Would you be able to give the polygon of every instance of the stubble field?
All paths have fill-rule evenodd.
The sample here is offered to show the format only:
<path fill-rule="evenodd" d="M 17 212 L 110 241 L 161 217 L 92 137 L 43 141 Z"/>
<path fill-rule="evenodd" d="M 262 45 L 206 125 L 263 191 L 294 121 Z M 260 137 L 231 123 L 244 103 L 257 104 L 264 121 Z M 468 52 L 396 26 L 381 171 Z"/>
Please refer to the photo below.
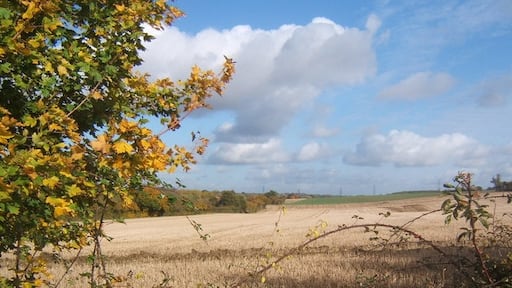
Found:
<path fill-rule="evenodd" d="M 453 287 L 457 280 L 450 276 L 450 264 L 441 264 L 442 260 L 436 252 L 412 238 L 398 246 L 389 245 L 384 249 L 369 239 L 376 233 L 364 233 L 363 229 L 350 230 L 337 233 L 316 241 L 299 253 L 287 258 L 266 273 L 264 284 L 261 275 L 252 279 L 246 277 L 273 259 L 280 256 L 309 239 L 306 235 L 312 229 L 321 233 L 343 225 L 374 223 L 402 225 L 428 212 L 440 208 L 444 196 L 384 202 L 317 206 L 288 206 L 285 210 L 275 206 L 254 214 L 217 214 L 155 218 L 129 219 L 124 223 L 107 223 L 105 232 L 114 239 L 103 243 L 103 251 L 107 257 L 107 269 L 117 276 L 119 287 L 153 287 L 164 282 L 170 287 L 229 287 L 237 283 L 244 287 Z M 406 226 L 449 251 L 462 223 L 444 224 L 444 216 L 438 212 L 423 217 Z M 87 280 L 77 274 L 89 270 L 82 258 L 75 265 L 64 281 L 64 287 L 87 287 Z M 201 239 L 189 220 L 198 222 L 209 238 L 206 242 Z M 490 208 L 498 215 L 510 210 L 509 206 L 499 204 Z M 420 261 L 434 263 L 435 269 L 430 269 Z M 63 272 L 63 268 L 51 268 L 56 275 Z M 385 237 L 391 232 L 382 230 L 377 236 Z M 392 214 L 388 217 L 380 216 L 388 211 Z"/>

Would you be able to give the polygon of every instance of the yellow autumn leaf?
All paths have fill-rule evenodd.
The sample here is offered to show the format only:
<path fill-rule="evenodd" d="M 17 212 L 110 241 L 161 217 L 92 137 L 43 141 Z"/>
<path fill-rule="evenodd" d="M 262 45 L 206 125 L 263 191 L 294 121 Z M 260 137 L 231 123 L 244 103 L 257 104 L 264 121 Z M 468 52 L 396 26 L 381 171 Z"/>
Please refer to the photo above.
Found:
<path fill-rule="evenodd" d="M 123 199 L 123 206 L 127 208 L 134 207 L 134 203 L 131 197 L 129 196 L 124 196 Z"/>
<path fill-rule="evenodd" d="M 142 150 L 148 150 L 151 146 L 151 145 L 147 140 L 143 139 L 138 143 L 140 144 L 140 148 L 142 148 Z"/>
<path fill-rule="evenodd" d="M 71 202 L 61 198 L 54 197 L 48 196 L 50 197 L 47 197 L 45 202 L 50 205 L 54 207 L 54 217 L 59 217 L 65 215 L 74 215 L 74 210 L 69 206 L 73 203 Z"/>
<path fill-rule="evenodd" d="M 45 203 L 50 204 L 52 206 L 56 207 L 60 207 L 66 204 L 66 201 L 64 199 L 50 196 L 46 198 Z"/>
<path fill-rule="evenodd" d="M 159 138 L 155 137 L 154 137 L 152 138 L 151 138 L 150 142 L 152 146 L 152 149 L 158 151 L 164 150 L 165 146 L 165 145 Z"/>
<path fill-rule="evenodd" d="M 44 69 L 45 71 L 50 73 L 54 73 L 55 71 L 51 62 L 46 62 L 45 66 L 44 64 Z"/>
<path fill-rule="evenodd" d="M 77 145 L 75 145 L 71 147 L 71 153 L 72 151 L 71 158 L 73 160 L 81 160 L 83 158 L 84 154 L 84 150 L 81 146 Z"/>
<path fill-rule="evenodd" d="M 67 193 L 68 191 L 69 196 L 73 197 L 79 195 L 81 195 L 83 192 L 83 190 L 75 184 L 73 184 L 67 188 Z"/>
<path fill-rule="evenodd" d="M 62 131 L 63 129 L 63 127 L 55 123 L 50 123 L 48 127 L 49 131 Z"/>
<path fill-rule="evenodd" d="M 124 119 L 123 119 L 119 125 L 119 132 L 123 133 L 132 131 L 133 130 L 137 127 L 137 122 L 132 121 L 128 121 Z"/>
<path fill-rule="evenodd" d="M 156 4 L 161 8 L 165 8 L 166 2 L 165 0 L 159 0 L 155 2 L 157 3 Z"/>
<path fill-rule="evenodd" d="M 29 2 L 28 5 L 27 10 L 22 14 L 22 18 L 28 20 L 34 17 L 34 13 L 35 15 L 39 10 L 37 6 L 35 1 L 31 1 L 33 2 Z"/>
<path fill-rule="evenodd" d="M 111 165 L 111 167 L 115 169 L 120 170 L 124 168 L 124 163 L 126 162 L 122 159 L 118 158 L 116 160 L 115 159 Z"/>
<path fill-rule="evenodd" d="M 115 7 L 117 11 L 122 12 L 124 11 L 126 7 L 122 4 L 115 4 Z"/>
<path fill-rule="evenodd" d="M 40 45 L 41 44 L 40 41 L 39 41 L 35 39 L 30 39 L 28 42 L 30 46 L 34 48 L 38 48 Z"/>
<path fill-rule="evenodd" d="M 102 100 L 104 98 L 103 95 L 96 90 L 95 91 L 91 93 L 90 97 L 96 100 Z"/>
<path fill-rule="evenodd" d="M 200 69 L 197 65 L 194 65 L 191 70 L 191 74 L 190 77 L 192 81 L 197 81 L 199 78 L 201 70 Z"/>
<path fill-rule="evenodd" d="M 96 184 L 90 181 L 85 181 L 84 180 L 83 185 L 89 188 L 93 188 L 96 187 Z"/>
<path fill-rule="evenodd" d="M 8 131 L 6 127 L 0 125 L 0 144 L 7 144 L 9 139 L 13 137 L 14 135 Z"/>
<path fill-rule="evenodd" d="M 109 153 L 110 151 L 110 146 L 112 146 L 108 143 L 107 138 L 105 135 L 101 135 L 97 137 L 97 139 L 90 142 L 91 147 L 96 151 L 103 153 Z"/>
<path fill-rule="evenodd" d="M 14 118 L 10 117 L 6 115 L 4 115 L 1 119 L 0 123 L 4 125 L 9 127 L 17 124 L 17 120 Z M 5 111 L 0 110 L 0 112 L 2 112 L 8 114 L 9 112 L 7 110 Z"/>
<path fill-rule="evenodd" d="M 160 171 L 165 169 L 167 165 L 166 159 L 162 157 L 163 158 L 157 157 L 152 157 L 152 159 L 148 159 L 145 164 L 146 164 L 148 168 L 152 168 L 152 169 Z"/>
<path fill-rule="evenodd" d="M 76 249 L 80 249 L 81 247 L 79 243 L 75 242 L 69 242 L 71 243 L 67 243 L 66 246 L 68 248 Z"/>
<path fill-rule="evenodd" d="M 150 129 L 146 128 L 141 128 L 139 132 L 141 136 L 147 137 L 151 135 L 152 135 L 152 131 Z"/>
<path fill-rule="evenodd" d="M 73 180 L 74 176 L 70 173 L 65 171 L 59 171 L 59 175 L 60 174 L 68 178 L 72 178 Z"/>
<path fill-rule="evenodd" d="M 44 22 L 43 25 L 44 30 L 48 32 L 51 32 L 57 29 L 58 27 L 63 26 L 60 20 L 58 19 L 54 19 L 50 22 Z"/>
<path fill-rule="evenodd" d="M 45 186 L 51 189 L 55 188 L 55 187 L 58 183 L 59 182 L 59 178 L 55 176 L 53 176 L 49 178 L 43 180 L 43 186 Z"/>
<path fill-rule="evenodd" d="M 117 141 L 117 142 L 113 144 L 113 148 L 116 153 L 120 154 L 125 153 L 129 153 L 133 151 L 133 147 L 128 143 L 124 141 Z"/>
<path fill-rule="evenodd" d="M 54 210 L 54 217 L 56 218 L 64 215 L 71 214 L 71 213 L 73 210 L 68 207 L 55 207 Z"/>
<path fill-rule="evenodd" d="M 68 74 L 67 68 L 66 67 L 62 65 L 58 65 L 57 70 L 59 75 L 62 76 L 67 76 Z"/>

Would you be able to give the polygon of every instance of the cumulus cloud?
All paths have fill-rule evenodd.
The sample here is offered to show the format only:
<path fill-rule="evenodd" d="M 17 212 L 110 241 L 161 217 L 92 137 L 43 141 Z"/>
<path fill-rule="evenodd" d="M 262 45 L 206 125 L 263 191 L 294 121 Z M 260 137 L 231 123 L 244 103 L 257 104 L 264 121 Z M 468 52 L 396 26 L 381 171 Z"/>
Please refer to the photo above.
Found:
<path fill-rule="evenodd" d="M 289 161 L 290 157 L 282 148 L 280 140 L 273 138 L 263 143 L 222 143 L 217 147 L 208 161 L 212 163 L 241 164 L 253 164 L 273 162 L 284 162 Z"/>
<path fill-rule="evenodd" d="M 312 142 L 307 144 L 302 147 L 297 157 L 298 161 L 304 161 L 313 160 L 317 158 L 321 153 L 321 146 L 320 144 L 316 142 Z"/>
<path fill-rule="evenodd" d="M 357 146 L 355 152 L 349 153 L 345 155 L 344 160 L 347 164 L 360 165 L 375 166 L 388 163 L 397 166 L 427 166 L 445 164 L 451 164 L 476 165 L 487 155 L 488 150 L 471 138 L 463 134 L 456 133 L 450 134 L 445 134 L 435 137 L 424 137 L 409 131 L 391 130 L 388 135 L 376 134 L 368 135 L 363 138 Z"/>
<path fill-rule="evenodd" d="M 321 138 L 325 137 L 329 137 L 337 135 L 339 133 L 339 129 L 337 128 L 331 128 L 327 127 L 318 124 L 313 127 L 311 132 L 312 136 L 317 137 L 321 137 Z"/>
<path fill-rule="evenodd" d="M 419 72 L 412 75 L 396 84 L 386 88 L 378 96 L 383 99 L 412 100 L 440 95 L 448 91 L 455 83 L 455 79 L 450 75 L 446 73 Z"/>
<path fill-rule="evenodd" d="M 234 122 L 231 126 L 217 129 L 216 141 L 229 142 L 263 143 L 280 132 L 301 107 L 321 94 L 322 90 L 329 86 L 352 85 L 362 83 L 376 73 L 376 58 L 372 43 L 376 31 L 380 25 L 380 20 L 374 15 L 370 15 L 364 29 L 344 27 L 326 18 L 316 18 L 306 25 L 285 25 L 273 30 L 254 29 L 249 26 L 238 26 L 222 31 L 208 29 L 194 35 L 189 35 L 174 27 L 158 32 L 154 41 L 149 44 L 146 51 L 142 54 L 144 62 L 140 69 L 159 77 L 168 76 L 175 79 L 185 77 L 193 64 L 215 69 L 221 65 L 224 54 L 235 59 L 237 71 L 233 80 L 222 99 L 212 99 L 212 104 L 216 110 L 226 110 L 234 112 Z"/>

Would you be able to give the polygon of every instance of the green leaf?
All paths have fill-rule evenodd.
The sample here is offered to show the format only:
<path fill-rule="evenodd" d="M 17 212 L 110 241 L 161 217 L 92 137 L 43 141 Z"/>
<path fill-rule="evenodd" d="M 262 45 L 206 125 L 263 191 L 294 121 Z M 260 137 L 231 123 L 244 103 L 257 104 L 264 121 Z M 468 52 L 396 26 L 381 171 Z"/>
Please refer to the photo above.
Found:
<path fill-rule="evenodd" d="M 482 225 L 483 226 L 487 229 L 489 229 L 489 225 L 490 226 L 486 218 L 479 218 L 479 220 Z"/>
<path fill-rule="evenodd" d="M 42 135 L 38 133 L 33 133 L 32 135 L 32 139 L 33 143 L 37 146 L 42 146 L 47 142 L 43 141 L 42 140 Z"/>
<path fill-rule="evenodd" d="M 449 224 L 450 223 L 452 219 L 452 215 L 447 215 L 445 218 L 444 222 L 445 224 Z"/>
<path fill-rule="evenodd" d="M 451 209 L 451 199 L 448 199 L 446 200 L 442 203 L 441 208 L 445 213 L 449 212 Z"/>
<path fill-rule="evenodd" d="M 5 73 L 6 73 L 10 72 L 11 68 L 11 64 L 6 62 L 7 63 L 1 63 L 0 66 L 0 72 Z"/>
<path fill-rule="evenodd" d="M 6 207 L 10 214 L 16 215 L 20 214 L 19 213 L 20 208 L 16 206 L 11 205 L 7 205 L 7 207 Z"/>
<path fill-rule="evenodd" d="M 9 9 L 2 7 L 0 7 L 0 18 L 6 19 L 11 17 L 11 11 Z"/>

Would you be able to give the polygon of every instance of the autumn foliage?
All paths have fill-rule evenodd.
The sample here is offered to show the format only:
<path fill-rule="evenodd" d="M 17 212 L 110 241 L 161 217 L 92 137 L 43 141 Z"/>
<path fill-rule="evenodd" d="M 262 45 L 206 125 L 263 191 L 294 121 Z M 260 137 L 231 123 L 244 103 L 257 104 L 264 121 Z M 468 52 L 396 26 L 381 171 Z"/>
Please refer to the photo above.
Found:
<path fill-rule="evenodd" d="M 165 0 L 100 1 L 70 0 L 15 0 L 1 1 L 0 12 L 0 257 L 10 253 L 17 258 L 10 277 L 0 279 L 0 284 L 14 286 L 46 285 L 45 262 L 37 256 L 45 248 L 53 249 L 56 253 L 68 249 L 80 249 L 88 244 L 99 246 L 105 209 L 116 205 L 130 206 L 137 192 L 142 190 L 143 185 L 161 184 L 156 173 L 166 171 L 171 173 L 180 168 L 187 170 L 195 162 L 194 154 L 203 152 L 208 143 L 207 139 L 194 135 L 192 147 L 168 146 L 159 137 L 180 128 L 180 122 L 192 111 L 209 106 L 205 101 L 214 94 L 221 94 L 234 73 L 234 62 L 227 58 L 219 73 L 193 66 L 187 79 L 180 81 L 165 79 L 152 80 L 151 76 L 134 70 L 142 61 L 139 55 L 145 43 L 153 38 L 146 28 L 162 29 L 184 14 L 180 10 L 167 4 Z M 160 131 L 152 131 L 147 125 L 150 118 L 160 119 L 164 128 Z M 93 267 L 89 274 L 91 285 L 96 283 L 100 272 Z M 97 246 L 91 259 L 100 261 L 101 252 Z"/>

